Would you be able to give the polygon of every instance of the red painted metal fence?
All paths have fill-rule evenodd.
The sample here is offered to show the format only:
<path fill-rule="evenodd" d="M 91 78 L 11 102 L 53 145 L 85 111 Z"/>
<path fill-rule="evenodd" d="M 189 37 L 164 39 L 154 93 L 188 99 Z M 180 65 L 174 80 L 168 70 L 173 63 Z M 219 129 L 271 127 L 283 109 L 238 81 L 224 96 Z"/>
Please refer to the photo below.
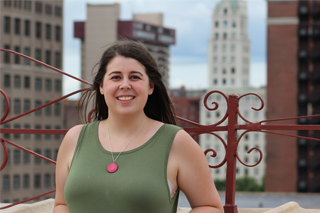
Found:
<path fill-rule="evenodd" d="M 238 154 L 237 148 L 240 141 L 244 135 L 250 132 L 258 132 L 271 134 L 275 134 L 293 137 L 302 138 L 320 141 L 320 139 L 287 134 L 277 132 L 273 132 L 273 130 L 320 130 L 320 125 L 278 125 L 274 124 L 270 125 L 263 123 L 297 119 L 302 118 L 320 117 L 320 115 L 265 120 L 254 123 L 245 119 L 241 114 L 239 110 L 239 102 L 241 98 L 249 95 L 253 95 L 259 98 L 261 102 L 261 108 L 251 108 L 256 111 L 260 111 L 264 106 L 263 100 L 258 94 L 250 93 L 239 96 L 233 94 L 228 96 L 220 91 L 211 91 L 204 97 L 204 104 L 207 109 L 211 111 L 217 110 L 219 107 L 218 103 L 213 102 L 214 107 L 212 109 L 207 105 L 208 97 L 212 94 L 216 93 L 222 95 L 225 99 L 227 103 L 227 109 L 226 113 L 222 119 L 216 123 L 211 125 L 203 125 L 178 117 L 178 119 L 196 126 L 183 128 L 192 136 L 203 134 L 210 134 L 216 136 L 223 143 L 226 153 L 224 159 L 220 164 L 215 166 L 209 165 L 210 168 L 218 168 L 227 163 L 225 204 L 224 209 L 226 213 L 234 213 L 238 212 L 235 202 L 236 160 L 248 167 L 253 167 L 257 165 L 261 162 L 263 155 L 262 151 L 258 148 L 254 147 L 247 152 L 248 154 L 255 150 L 259 151 L 260 155 L 259 161 L 253 165 L 248 165 L 241 160 Z M 6 110 L 0 121 L 0 133 L 21 134 L 64 134 L 69 130 L 55 130 L 21 129 L 2 128 L 2 125 L 8 123 L 21 117 L 71 96 L 89 89 L 89 88 L 78 90 L 34 109 L 9 119 L 6 119 L 10 109 L 10 104 L 9 99 L 5 92 L 1 88 L 0 91 L 6 101 Z M 0 168 L 1 172 L 6 165 L 8 160 L 8 153 L 6 144 L 9 144 L 38 157 L 39 157 L 54 164 L 56 162 L 3 138 L 0 138 L 0 141 L 4 150 L 4 160 Z M 82 80 L 53 67 L 27 56 L 10 50 L 0 49 L 0 51 L 3 51 L 15 54 L 33 61 L 62 74 L 68 76 L 88 85 L 91 86 L 89 82 Z M 54 190 L 41 195 L 0 208 L 0 210 L 44 196 L 56 192 Z M 224 131 L 228 132 L 227 143 L 216 133 L 218 131 Z M 216 151 L 212 149 L 206 149 L 205 155 L 212 151 L 212 157 L 216 156 Z M 248 124 L 242 125 L 238 125 L 238 116 Z M 240 129 L 245 131 L 237 138 L 237 133 Z M 220 124 L 227 120 L 229 125 L 221 126 Z"/>

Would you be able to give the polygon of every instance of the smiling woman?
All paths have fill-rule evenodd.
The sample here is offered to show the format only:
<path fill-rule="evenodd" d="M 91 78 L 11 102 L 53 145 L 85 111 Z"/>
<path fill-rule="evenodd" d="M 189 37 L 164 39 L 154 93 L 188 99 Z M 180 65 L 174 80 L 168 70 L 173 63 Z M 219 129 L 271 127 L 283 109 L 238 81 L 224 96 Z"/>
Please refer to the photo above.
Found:
<path fill-rule="evenodd" d="M 56 174 L 56 195 L 54 212 L 86 213 L 91 212 L 110 212 L 115 213 L 130 212 L 134 213 L 149 212 L 155 213 L 176 212 L 180 189 L 184 192 L 190 203 L 193 212 L 223 212 L 222 204 L 213 182 L 206 159 L 197 143 L 181 128 L 176 126 L 175 113 L 155 61 L 145 47 L 141 43 L 125 40 L 114 42 L 104 53 L 99 63 L 99 68 L 94 80 L 92 89 L 86 92 L 81 99 L 80 108 L 87 108 L 89 102 L 93 96 L 94 112 L 91 118 L 93 122 L 71 128 L 66 135 L 61 145 L 57 159 Z"/>

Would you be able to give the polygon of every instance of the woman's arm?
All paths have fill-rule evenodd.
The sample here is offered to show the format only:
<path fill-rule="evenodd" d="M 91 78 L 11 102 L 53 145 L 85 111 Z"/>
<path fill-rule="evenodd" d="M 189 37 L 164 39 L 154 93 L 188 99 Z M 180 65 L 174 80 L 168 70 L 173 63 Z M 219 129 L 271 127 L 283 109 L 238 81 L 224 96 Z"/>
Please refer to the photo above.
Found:
<path fill-rule="evenodd" d="M 82 126 L 81 124 L 70 129 L 65 136 L 60 146 L 57 158 L 56 167 L 56 193 L 55 200 L 54 209 L 53 213 L 69 213 L 64 196 L 64 188 L 65 184 L 68 174 L 70 165 L 75 149 L 77 142 Z"/>
<path fill-rule="evenodd" d="M 179 130 L 177 134 L 172 145 L 170 156 L 172 153 L 172 158 L 178 166 L 178 170 L 177 181 L 179 187 L 185 194 L 190 204 L 192 209 L 192 213 L 200 212 L 203 213 L 223 213 L 223 208 L 221 200 L 213 182 L 205 155 L 200 147 L 192 138 L 189 134 L 184 131 Z"/>

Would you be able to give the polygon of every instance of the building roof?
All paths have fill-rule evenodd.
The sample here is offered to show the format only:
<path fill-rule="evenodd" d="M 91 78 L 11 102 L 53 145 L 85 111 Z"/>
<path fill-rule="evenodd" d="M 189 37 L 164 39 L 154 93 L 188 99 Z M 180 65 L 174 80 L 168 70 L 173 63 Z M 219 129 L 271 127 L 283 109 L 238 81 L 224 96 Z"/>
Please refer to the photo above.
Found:
<path fill-rule="evenodd" d="M 225 3 L 229 3 L 231 7 L 232 11 L 237 11 L 238 7 L 239 0 L 220 0 L 222 1 L 218 2 L 215 8 L 215 11 L 219 11 L 220 10 L 222 5 Z"/>

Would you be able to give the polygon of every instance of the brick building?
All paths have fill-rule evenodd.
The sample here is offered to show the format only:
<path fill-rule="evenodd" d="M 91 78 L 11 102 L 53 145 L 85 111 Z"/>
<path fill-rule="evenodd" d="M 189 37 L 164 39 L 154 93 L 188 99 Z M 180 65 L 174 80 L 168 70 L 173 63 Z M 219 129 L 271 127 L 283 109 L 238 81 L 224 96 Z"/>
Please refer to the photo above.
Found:
<path fill-rule="evenodd" d="M 302 116 L 316 114 L 320 114 L 320 107 L 318 99 L 320 91 L 319 83 L 318 83 L 320 71 L 319 61 L 320 39 L 319 35 L 320 7 L 320 1 L 312 0 L 308 1 L 278 0 L 268 0 L 267 53 L 267 62 L 268 66 L 267 71 L 267 119 Z M 267 152 L 266 191 L 280 192 L 320 192 L 320 144 L 309 140 L 267 134 Z M 277 122 L 277 124 L 285 123 L 288 124 L 319 124 L 319 120 L 311 119 L 301 119 L 282 122 Z M 306 131 L 288 131 L 285 133 L 296 135 L 308 136 L 319 138 L 319 133 Z"/>

